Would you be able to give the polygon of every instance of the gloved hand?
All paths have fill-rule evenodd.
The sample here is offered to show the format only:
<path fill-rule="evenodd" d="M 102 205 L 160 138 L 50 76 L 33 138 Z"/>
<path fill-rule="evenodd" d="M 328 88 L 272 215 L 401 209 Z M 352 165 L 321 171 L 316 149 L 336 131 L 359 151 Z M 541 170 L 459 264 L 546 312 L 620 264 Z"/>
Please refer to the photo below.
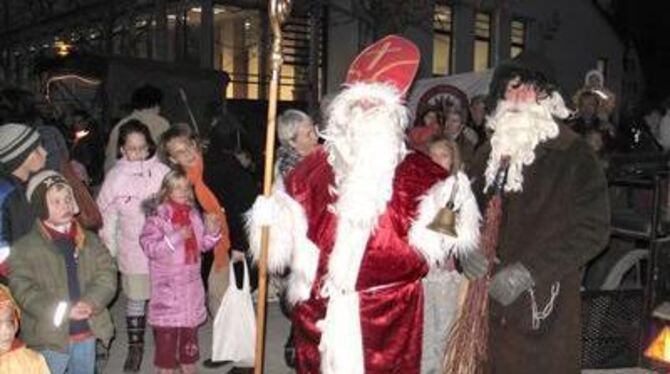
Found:
<path fill-rule="evenodd" d="M 531 288 L 535 284 L 528 269 L 524 267 L 521 263 L 517 262 L 503 268 L 493 276 L 489 289 L 489 295 L 494 299 L 504 306 L 510 305 L 519 297 L 521 293 Z"/>
<path fill-rule="evenodd" d="M 481 278 L 487 274 L 489 262 L 481 249 L 477 248 L 478 249 L 471 250 L 461 254 L 459 254 L 458 261 L 463 274 L 470 280 Z"/>

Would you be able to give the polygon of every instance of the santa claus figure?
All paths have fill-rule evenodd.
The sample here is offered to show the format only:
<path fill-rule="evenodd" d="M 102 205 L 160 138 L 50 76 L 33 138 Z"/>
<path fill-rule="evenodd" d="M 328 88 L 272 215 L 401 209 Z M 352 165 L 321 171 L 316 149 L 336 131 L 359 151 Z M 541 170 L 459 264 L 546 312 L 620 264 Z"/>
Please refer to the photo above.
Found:
<path fill-rule="evenodd" d="M 491 373 L 530 373 L 555 374 L 579 373 L 581 352 L 580 297 L 581 268 L 606 246 L 609 234 L 609 218 L 607 182 L 594 154 L 585 141 L 560 122 L 570 114 L 555 87 L 551 65 L 539 55 L 524 53 L 512 61 L 499 66 L 495 71 L 490 91 L 491 110 L 487 125 L 493 132 L 490 143 L 483 146 L 471 170 L 471 177 L 478 180 L 473 187 L 482 206 L 497 207 L 500 219 L 490 223 L 498 225 L 497 260 L 490 282 L 489 346 Z M 502 205 L 488 204 L 495 189 L 502 190 Z M 486 217 L 494 213 L 486 210 Z M 491 231 L 489 226 L 483 232 Z"/>
<path fill-rule="evenodd" d="M 407 374 L 420 373 L 423 313 L 423 294 L 421 281 L 430 268 L 454 256 L 464 259 L 477 248 L 480 215 L 467 177 L 460 172 L 449 173 L 424 154 L 406 152 L 404 135 L 409 116 L 403 98 L 415 75 L 419 61 L 419 52 L 414 44 L 398 36 L 388 36 L 370 46 L 357 57 L 348 72 L 345 88 L 332 101 L 327 109 L 323 148 L 311 153 L 294 168 L 285 180 L 286 190 L 274 192 L 270 198 L 261 198 L 255 204 L 250 215 L 249 227 L 251 247 L 258 250 L 261 225 L 270 225 L 269 271 L 279 273 L 290 267 L 288 298 L 294 305 L 292 317 L 297 354 L 298 373 L 327 373 L 345 374 L 394 372 Z M 426 228 L 449 199 L 456 214 L 455 235 L 446 235 Z"/>

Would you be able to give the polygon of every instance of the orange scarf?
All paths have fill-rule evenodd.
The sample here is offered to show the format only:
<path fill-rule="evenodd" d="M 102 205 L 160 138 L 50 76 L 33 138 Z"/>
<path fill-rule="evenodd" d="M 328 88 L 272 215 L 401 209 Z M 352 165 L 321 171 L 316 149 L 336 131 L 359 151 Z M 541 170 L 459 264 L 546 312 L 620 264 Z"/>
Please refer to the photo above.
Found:
<path fill-rule="evenodd" d="M 214 194 L 205 184 L 203 180 L 203 169 L 204 169 L 202 157 L 198 155 L 193 165 L 187 171 L 187 177 L 193 186 L 196 198 L 205 213 L 215 214 L 218 218 L 221 225 L 221 238 L 214 249 L 214 263 L 213 270 L 218 271 L 228 266 L 229 258 L 228 252 L 230 245 L 229 231 L 225 213 L 223 208 Z"/>

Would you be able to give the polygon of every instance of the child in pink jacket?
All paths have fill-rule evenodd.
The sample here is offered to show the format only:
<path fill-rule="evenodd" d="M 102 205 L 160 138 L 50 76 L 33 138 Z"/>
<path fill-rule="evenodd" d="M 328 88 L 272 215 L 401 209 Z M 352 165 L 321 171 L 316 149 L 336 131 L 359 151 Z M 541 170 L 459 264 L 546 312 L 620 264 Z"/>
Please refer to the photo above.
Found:
<path fill-rule="evenodd" d="M 119 130 L 119 158 L 112 169 L 108 171 L 97 199 L 97 203 L 103 217 L 103 226 L 99 233 L 101 238 L 113 256 L 116 257 L 121 275 L 122 288 L 127 300 L 126 307 L 126 318 L 128 338 L 128 352 L 124 365 L 124 372 L 136 372 L 140 371 L 143 356 L 144 346 L 146 303 L 150 296 L 150 284 L 148 260 L 141 247 L 139 239 L 145 220 L 145 213 L 142 207 L 144 201 L 153 197 L 158 191 L 164 176 L 171 170 L 159 160 L 156 154 L 156 148 L 147 126 L 136 120 L 130 120 L 122 125 Z"/>
<path fill-rule="evenodd" d="M 180 368 L 182 373 L 195 373 L 199 352 L 197 333 L 198 326 L 205 322 L 206 316 L 204 289 L 200 272 L 200 253 L 212 248 L 220 238 L 220 225 L 215 215 L 205 215 L 204 223 L 195 207 L 192 187 L 185 174 L 178 169 L 165 175 L 158 197 L 158 206 L 146 220 L 140 239 L 143 249 L 149 260 L 151 284 L 151 297 L 148 310 L 149 324 L 153 327 L 156 347 L 154 361 L 159 373 L 174 373 Z"/>

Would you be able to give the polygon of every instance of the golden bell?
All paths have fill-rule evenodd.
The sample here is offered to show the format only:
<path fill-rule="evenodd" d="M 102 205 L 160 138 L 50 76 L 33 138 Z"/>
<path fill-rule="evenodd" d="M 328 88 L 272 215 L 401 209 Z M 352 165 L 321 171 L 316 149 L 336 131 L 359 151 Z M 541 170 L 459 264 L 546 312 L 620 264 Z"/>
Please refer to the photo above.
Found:
<path fill-rule="evenodd" d="M 456 217 L 456 213 L 453 209 L 453 205 L 449 203 L 446 206 L 440 209 L 432 221 L 427 227 L 428 229 L 444 234 L 451 236 L 457 236 L 455 229 Z"/>

